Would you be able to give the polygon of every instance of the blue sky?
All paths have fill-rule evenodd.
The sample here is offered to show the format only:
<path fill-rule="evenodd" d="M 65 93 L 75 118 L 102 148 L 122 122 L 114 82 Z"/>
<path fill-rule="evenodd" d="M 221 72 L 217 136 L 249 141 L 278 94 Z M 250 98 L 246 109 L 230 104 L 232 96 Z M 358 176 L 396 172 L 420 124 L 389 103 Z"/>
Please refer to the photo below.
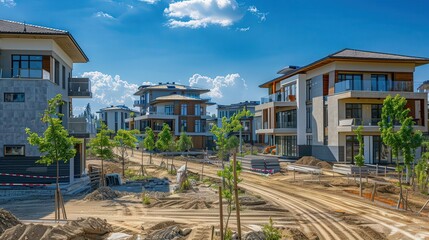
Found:
<path fill-rule="evenodd" d="M 214 102 L 224 104 L 247 100 L 258 100 L 267 93 L 265 89 L 259 89 L 258 85 L 275 77 L 278 70 L 287 65 L 301 66 L 344 48 L 349 48 L 429 57 L 429 13 L 429 2 L 425 0 L 404 1 L 388 0 L 328 0 L 324 1 L 282 0 L 79 0 L 70 1 L 37 0 L 0 0 L 0 18 L 67 30 L 71 32 L 90 59 L 89 64 L 75 64 L 73 75 L 90 77 L 93 82 L 94 98 L 89 100 L 93 109 L 120 104 L 132 105 L 132 94 L 138 86 L 145 82 L 177 82 L 185 84 L 193 83 L 198 86 L 212 89 L 211 97 Z M 429 65 L 416 68 L 415 77 L 416 84 L 429 79 Z M 87 102 L 87 100 L 74 100 L 74 106 L 77 113 Z"/>

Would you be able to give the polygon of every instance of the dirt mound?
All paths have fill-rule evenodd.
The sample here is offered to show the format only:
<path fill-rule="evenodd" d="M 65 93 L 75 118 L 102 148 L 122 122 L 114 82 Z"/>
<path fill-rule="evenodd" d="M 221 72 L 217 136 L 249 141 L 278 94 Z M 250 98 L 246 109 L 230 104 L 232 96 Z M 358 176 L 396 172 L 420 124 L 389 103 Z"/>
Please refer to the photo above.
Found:
<path fill-rule="evenodd" d="M 109 187 L 101 187 L 91 193 L 87 194 L 84 199 L 84 200 L 89 201 L 95 201 L 108 200 L 112 200 L 116 198 L 124 196 L 124 194 L 118 191 L 113 190 Z"/>
<path fill-rule="evenodd" d="M 240 205 L 245 206 L 254 206 L 267 204 L 265 200 L 250 196 L 241 196 L 239 197 Z"/>
<path fill-rule="evenodd" d="M 154 231 L 166 228 L 166 227 L 175 226 L 179 224 L 174 221 L 163 221 L 165 222 L 161 222 L 156 224 L 147 230 L 151 231 Z"/>
<path fill-rule="evenodd" d="M 287 237 L 284 239 L 293 240 L 309 240 L 309 238 L 303 233 L 298 229 L 296 228 L 286 228 L 284 232 L 284 235 Z"/>
<path fill-rule="evenodd" d="M 361 229 L 365 239 L 378 240 L 383 240 L 387 239 L 385 235 L 376 231 L 370 227 L 368 226 L 359 226 L 359 229 Z"/>
<path fill-rule="evenodd" d="M 59 225 L 54 227 L 37 224 L 21 225 L 17 225 L 7 230 L 0 236 L 0 240 L 13 239 L 33 239 L 48 240 L 52 239 L 65 240 L 74 240 L 79 239 L 94 240 L 103 239 L 105 235 L 112 231 L 112 226 L 104 220 L 97 218 L 90 218 L 84 219 L 79 219 L 75 221 L 71 221 L 64 225 Z"/>
<path fill-rule="evenodd" d="M 264 240 L 266 239 L 265 234 L 261 231 L 258 231 L 254 232 L 250 232 L 246 234 L 245 234 L 243 239 L 246 240 Z"/>
<path fill-rule="evenodd" d="M 208 209 L 212 207 L 209 203 L 203 200 L 192 200 L 186 203 L 181 206 L 182 209 Z"/>
<path fill-rule="evenodd" d="M 377 192 L 384 193 L 399 194 L 400 189 L 393 185 L 385 185 L 377 187 Z"/>
<path fill-rule="evenodd" d="M 157 240 L 164 239 L 162 240 L 180 239 L 185 236 L 189 235 L 192 230 L 190 229 L 183 229 L 183 230 L 178 226 L 170 226 L 153 232 L 146 237 L 146 240 Z"/>
<path fill-rule="evenodd" d="M 299 160 L 295 162 L 297 164 L 311 166 L 316 166 L 325 169 L 332 169 L 332 165 L 330 163 L 323 161 L 320 160 L 314 157 L 310 156 L 305 156 L 299 159 Z"/>
<path fill-rule="evenodd" d="M 329 183 L 333 186 L 340 186 L 344 187 L 353 186 L 359 186 L 355 181 L 354 183 L 353 179 L 347 180 L 347 178 L 336 178 L 334 179 Z"/>
<path fill-rule="evenodd" d="M 0 209 L 0 235 L 7 229 L 15 226 L 21 224 L 21 222 L 12 214 L 10 212 L 3 209 Z"/>

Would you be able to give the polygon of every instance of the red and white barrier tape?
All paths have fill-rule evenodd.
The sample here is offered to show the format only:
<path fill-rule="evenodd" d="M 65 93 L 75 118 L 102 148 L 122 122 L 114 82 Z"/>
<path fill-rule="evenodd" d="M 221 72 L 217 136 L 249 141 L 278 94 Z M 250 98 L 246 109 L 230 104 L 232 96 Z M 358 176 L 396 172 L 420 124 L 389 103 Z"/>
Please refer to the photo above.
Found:
<path fill-rule="evenodd" d="M 54 179 L 57 177 L 47 176 L 30 175 L 19 174 L 7 173 L 0 173 L 0 176 L 7 176 L 20 177 L 31 178 L 48 179 Z M 69 178 L 69 176 L 61 176 L 58 178 Z"/>
<path fill-rule="evenodd" d="M 257 169 L 253 168 L 250 170 L 255 171 L 262 172 L 271 173 L 271 174 L 275 171 L 272 169 L 266 169 L 268 170 L 262 169 Z"/>
<path fill-rule="evenodd" d="M 47 186 L 51 184 L 41 184 L 25 183 L 0 183 L 0 186 L 27 186 L 31 187 L 38 186 Z"/>

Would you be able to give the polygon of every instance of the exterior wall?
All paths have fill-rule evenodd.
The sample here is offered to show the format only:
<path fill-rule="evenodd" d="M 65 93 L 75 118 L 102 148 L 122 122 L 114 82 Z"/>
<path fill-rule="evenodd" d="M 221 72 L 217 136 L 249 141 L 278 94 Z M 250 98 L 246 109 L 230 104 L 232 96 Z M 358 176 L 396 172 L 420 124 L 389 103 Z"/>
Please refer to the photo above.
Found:
<path fill-rule="evenodd" d="M 99 112 L 99 118 L 106 122 L 106 118 L 107 120 L 107 128 L 111 130 L 115 131 L 115 126 L 117 122 L 117 130 L 124 129 L 126 129 L 126 123 L 125 119 L 130 118 L 131 110 L 105 110 L 101 109 Z M 118 115 L 118 119 L 116 123 L 115 121 L 115 113 L 119 114 Z M 127 117 L 121 118 L 121 114 L 125 114 L 126 112 L 127 116 Z"/>

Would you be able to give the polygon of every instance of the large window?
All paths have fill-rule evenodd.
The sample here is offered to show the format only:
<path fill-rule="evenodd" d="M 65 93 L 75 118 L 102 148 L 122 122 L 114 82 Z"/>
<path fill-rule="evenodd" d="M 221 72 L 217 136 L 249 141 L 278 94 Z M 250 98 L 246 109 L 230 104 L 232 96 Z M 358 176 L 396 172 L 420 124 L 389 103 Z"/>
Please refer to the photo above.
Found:
<path fill-rule="evenodd" d="M 389 91 L 389 85 L 386 74 L 371 74 L 371 90 L 374 91 Z"/>
<path fill-rule="evenodd" d="M 277 99 L 277 101 L 295 101 L 296 99 L 296 84 L 294 83 L 295 84 L 291 84 L 284 87 L 285 96 L 285 100 L 281 99 L 281 93 L 280 95 L 279 93 L 280 99 Z"/>
<path fill-rule="evenodd" d="M 57 85 L 61 84 L 60 83 L 60 63 L 56 60 L 55 59 L 54 68 L 55 66 L 55 71 L 54 80 Z"/>
<path fill-rule="evenodd" d="M 276 150 L 278 155 L 294 157 L 298 156 L 297 155 L 297 137 L 295 136 L 276 136 Z"/>
<path fill-rule="evenodd" d="M 201 120 L 195 120 L 195 132 L 198 133 L 202 132 Z"/>
<path fill-rule="evenodd" d="M 276 114 L 276 128 L 296 128 L 297 124 L 297 110 L 295 109 L 293 110 L 278 112 Z"/>
<path fill-rule="evenodd" d="M 187 120 L 182 120 L 179 122 L 181 122 L 180 126 L 180 130 L 183 131 L 187 132 Z"/>
<path fill-rule="evenodd" d="M 43 62 L 42 64 L 43 57 L 39 55 L 32 55 L 34 56 L 26 55 L 12 55 L 12 77 L 27 78 L 36 78 L 40 79 L 43 77 L 43 73 L 42 68 Z"/>
<path fill-rule="evenodd" d="M 23 145 L 5 145 L 4 148 L 4 156 L 24 156 L 25 154 L 25 146 Z"/>
<path fill-rule="evenodd" d="M 381 136 L 373 136 L 373 163 L 376 164 L 387 164 L 392 162 L 390 157 L 390 153 L 389 149 L 383 142 Z"/>
<path fill-rule="evenodd" d="M 62 66 L 62 88 L 65 89 L 66 87 L 66 70 L 65 66 Z"/>
<path fill-rule="evenodd" d="M 378 122 L 381 120 L 382 110 L 383 105 L 381 104 L 372 104 L 371 107 L 371 125 L 378 125 Z"/>
<path fill-rule="evenodd" d="M 168 115 L 173 115 L 174 111 L 174 105 L 166 105 L 165 108 L 165 114 Z"/>
<path fill-rule="evenodd" d="M 350 90 L 362 90 L 362 74 L 338 74 L 338 81 L 335 85 L 335 92 L 340 92 Z"/>
<path fill-rule="evenodd" d="M 346 136 L 346 161 L 349 162 L 354 163 L 354 158 L 359 152 L 359 143 L 357 139 L 357 136 Z"/>
<path fill-rule="evenodd" d="M 307 133 L 311 133 L 312 131 L 312 106 L 307 106 L 306 111 L 306 131 Z"/>
<path fill-rule="evenodd" d="M 348 103 L 346 105 L 346 118 L 349 119 L 354 119 L 354 125 L 361 125 L 362 121 L 362 104 Z"/>
<path fill-rule="evenodd" d="M 181 115 L 187 115 L 187 104 L 182 104 L 181 107 Z"/>
<path fill-rule="evenodd" d="M 4 93 L 4 101 L 7 102 L 25 102 L 25 93 Z"/>
<path fill-rule="evenodd" d="M 307 135 L 306 138 L 306 145 L 312 145 L 313 140 L 313 136 L 311 135 Z"/>
<path fill-rule="evenodd" d="M 200 116 L 202 112 L 201 105 L 199 104 L 195 104 L 195 114 L 196 116 Z"/>
<path fill-rule="evenodd" d="M 311 87 L 312 89 L 311 84 L 312 86 L 312 80 L 310 79 L 306 81 L 306 101 L 307 101 L 311 102 L 312 100 Z"/>

